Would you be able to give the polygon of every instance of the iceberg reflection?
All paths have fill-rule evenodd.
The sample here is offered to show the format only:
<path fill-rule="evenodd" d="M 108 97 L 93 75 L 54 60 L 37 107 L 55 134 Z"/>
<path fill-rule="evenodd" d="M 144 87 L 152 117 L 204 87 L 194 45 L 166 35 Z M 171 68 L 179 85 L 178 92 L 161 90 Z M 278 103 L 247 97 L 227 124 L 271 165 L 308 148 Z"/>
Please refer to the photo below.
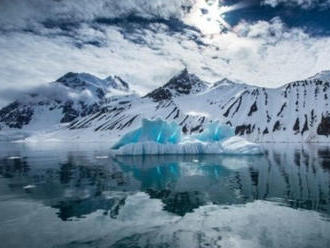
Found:
<path fill-rule="evenodd" d="M 321 146 L 271 145 L 265 146 L 266 156 L 189 155 L 143 156 L 119 156 L 106 158 L 107 151 L 93 150 L 89 148 L 85 150 L 53 148 L 49 149 L 10 144 L 0 154 L 0 240 L 4 247 L 54 247 L 232 247 L 326 247 L 329 243 L 330 190 L 329 149 Z M 27 185 L 34 185 L 34 188 L 24 189 Z"/>

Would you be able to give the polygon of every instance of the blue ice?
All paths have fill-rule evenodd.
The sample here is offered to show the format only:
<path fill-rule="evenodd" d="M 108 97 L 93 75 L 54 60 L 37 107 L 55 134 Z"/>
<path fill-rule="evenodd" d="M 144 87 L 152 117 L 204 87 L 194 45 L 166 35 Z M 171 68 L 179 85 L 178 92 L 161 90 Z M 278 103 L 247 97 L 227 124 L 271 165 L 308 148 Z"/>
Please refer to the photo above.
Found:
<path fill-rule="evenodd" d="M 128 133 L 113 146 L 113 149 L 118 149 L 123 146 L 129 144 L 135 144 L 135 143 L 151 141 L 161 144 L 178 144 L 181 140 L 181 128 L 177 123 L 173 122 L 167 122 L 160 119 L 155 120 L 151 120 L 143 119 L 142 122 L 142 126 L 136 130 Z"/>
<path fill-rule="evenodd" d="M 260 145 L 249 142 L 243 138 L 234 136 L 234 131 L 231 127 L 223 125 L 218 122 L 212 123 L 206 126 L 205 130 L 201 133 L 196 135 L 182 135 L 181 127 L 177 123 L 164 121 L 160 119 L 154 120 L 143 119 L 141 127 L 124 135 L 112 148 L 112 155 L 149 155 L 172 154 L 236 154 L 262 154 L 262 149 Z"/>
<path fill-rule="evenodd" d="M 205 142 L 214 142 L 221 141 L 227 138 L 231 137 L 235 135 L 234 130 L 233 128 L 227 125 L 221 125 L 219 121 L 208 124 L 204 131 L 200 134 L 193 136 L 194 137 L 199 140 Z"/>
<path fill-rule="evenodd" d="M 142 142 L 146 142 L 151 141 L 160 144 L 179 144 L 182 140 L 182 134 L 181 127 L 175 122 L 168 122 L 160 119 L 152 120 L 142 119 L 142 126 L 136 130 L 130 132 L 123 136 L 113 147 L 113 149 L 118 149 L 128 144 L 134 144 Z M 199 134 L 185 137 L 185 141 L 191 140 L 196 140 L 204 142 L 218 142 L 230 137 L 234 136 L 234 131 L 230 126 L 223 125 L 218 122 L 214 122 L 209 124 L 203 132 Z"/>

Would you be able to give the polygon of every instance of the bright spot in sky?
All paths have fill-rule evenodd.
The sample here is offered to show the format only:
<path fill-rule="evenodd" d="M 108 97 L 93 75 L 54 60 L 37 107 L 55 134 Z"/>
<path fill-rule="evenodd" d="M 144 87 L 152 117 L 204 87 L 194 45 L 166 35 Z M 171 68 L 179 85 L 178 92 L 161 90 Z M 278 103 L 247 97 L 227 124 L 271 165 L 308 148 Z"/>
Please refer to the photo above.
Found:
<path fill-rule="evenodd" d="M 219 10 L 220 9 L 219 4 L 219 0 L 210 1 L 206 2 L 205 0 L 198 0 L 191 11 L 189 15 L 185 18 L 185 22 L 191 25 L 195 26 L 200 29 L 201 32 L 206 35 L 217 34 L 223 30 L 228 25 L 223 19 Z"/>
<path fill-rule="evenodd" d="M 191 25 L 195 26 L 200 29 L 201 32 L 205 35 L 212 35 L 221 33 L 225 29 L 231 29 L 231 26 L 224 20 L 223 15 L 228 12 L 239 9 L 247 7 L 250 3 L 239 3 L 234 5 L 228 6 L 222 4 L 223 0 L 197 0 L 190 13 L 185 17 L 185 22 Z"/>

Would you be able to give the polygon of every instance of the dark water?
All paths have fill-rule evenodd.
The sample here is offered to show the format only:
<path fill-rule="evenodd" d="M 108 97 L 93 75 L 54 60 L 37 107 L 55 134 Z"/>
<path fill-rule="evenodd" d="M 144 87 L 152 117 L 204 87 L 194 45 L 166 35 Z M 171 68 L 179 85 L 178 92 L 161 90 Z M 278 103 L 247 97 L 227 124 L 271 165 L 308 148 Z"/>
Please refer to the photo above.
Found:
<path fill-rule="evenodd" d="M 330 148 L 326 146 L 272 145 L 265 146 L 266 156 L 178 156 L 108 157 L 107 145 L 57 145 L 49 146 L 0 143 L 0 247 L 122 247 L 260 247 L 330 247 Z"/>

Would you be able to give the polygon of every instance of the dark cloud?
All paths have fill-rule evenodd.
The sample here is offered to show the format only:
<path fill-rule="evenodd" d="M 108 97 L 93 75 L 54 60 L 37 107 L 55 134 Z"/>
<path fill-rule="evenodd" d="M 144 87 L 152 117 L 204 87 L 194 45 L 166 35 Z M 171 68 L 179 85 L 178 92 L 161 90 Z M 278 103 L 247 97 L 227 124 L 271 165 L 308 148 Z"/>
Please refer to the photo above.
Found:
<path fill-rule="evenodd" d="M 150 19 L 158 18 L 169 19 L 175 18 L 180 19 L 183 15 L 185 11 L 185 6 L 191 6 L 194 0 L 127 0 L 123 1 L 113 0 L 61 0 L 31 0 L 27 1 L 17 0 L 1 0 L 0 5 L 0 25 L 2 29 L 9 30 L 24 28 L 37 28 L 40 23 L 48 27 L 58 27 L 62 29 L 71 29 L 72 25 L 83 22 L 87 22 L 99 19 L 106 18 L 110 19 L 123 18 L 130 16 L 137 16 Z"/>

